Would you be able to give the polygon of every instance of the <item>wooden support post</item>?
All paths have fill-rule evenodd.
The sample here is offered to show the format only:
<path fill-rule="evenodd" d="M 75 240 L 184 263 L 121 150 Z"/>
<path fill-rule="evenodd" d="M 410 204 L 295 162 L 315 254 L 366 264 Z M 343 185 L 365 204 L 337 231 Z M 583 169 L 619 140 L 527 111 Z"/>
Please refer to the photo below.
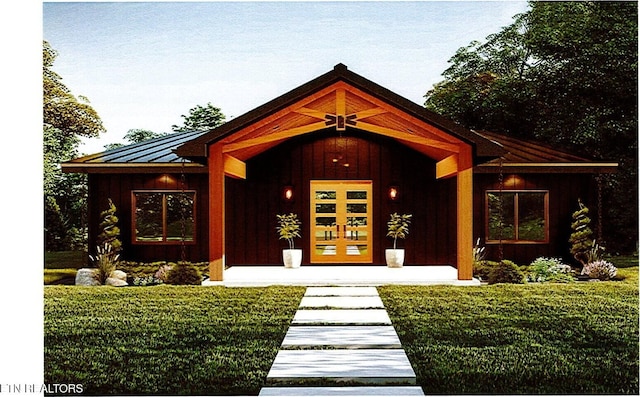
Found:
<path fill-rule="evenodd" d="M 457 177 L 457 267 L 459 280 L 471 280 L 473 276 L 473 168 L 468 168 L 458 172 Z"/>
<path fill-rule="evenodd" d="M 225 158 L 222 151 L 222 144 L 215 144 L 209 147 L 208 167 L 209 165 L 209 259 L 210 281 L 223 281 L 225 262 L 225 162 Z"/>

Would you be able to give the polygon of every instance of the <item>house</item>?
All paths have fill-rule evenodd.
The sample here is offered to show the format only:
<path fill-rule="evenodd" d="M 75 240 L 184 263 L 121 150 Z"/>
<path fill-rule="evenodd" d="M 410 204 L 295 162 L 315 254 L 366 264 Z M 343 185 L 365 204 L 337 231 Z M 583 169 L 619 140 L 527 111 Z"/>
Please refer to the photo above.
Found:
<path fill-rule="evenodd" d="M 296 212 L 302 221 L 302 238 L 296 243 L 304 249 L 303 265 L 326 264 L 384 264 L 384 250 L 392 243 L 386 236 L 386 224 L 391 212 L 414 214 L 409 237 L 403 242 L 407 265 L 449 264 L 457 268 L 459 280 L 472 279 L 472 248 L 476 237 L 483 241 L 491 258 L 499 256 L 525 264 L 538 256 L 567 256 L 571 217 L 579 198 L 594 205 L 597 189 L 593 175 L 615 171 L 617 164 L 593 162 L 534 142 L 527 142 L 484 131 L 471 131 L 394 93 L 338 64 L 330 71 L 257 108 L 210 131 L 178 133 L 80 158 L 61 164 L 65 172 L 87 172 L 89 188 L 89 242 L 97 238 L 100 211 L 106 208 L 108 197 L 117 205 L 125 259 L 142 261 L 173 260 L 209 261 L 211 280 L 223 280 L 225 266 L 280 264 L 283 243 L 275 232 L 276 214 Z"/>

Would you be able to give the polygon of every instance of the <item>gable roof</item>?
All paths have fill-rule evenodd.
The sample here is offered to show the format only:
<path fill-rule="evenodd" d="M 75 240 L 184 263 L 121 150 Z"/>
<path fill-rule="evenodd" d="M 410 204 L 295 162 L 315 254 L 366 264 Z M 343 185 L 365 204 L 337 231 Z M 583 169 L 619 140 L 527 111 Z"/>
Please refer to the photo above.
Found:
<path fill-rule="evenodd" d="M 319 95 L 324 91 L 340 84 L 359 93 L 364 97 L 371 98 L 378 103 L 383 103 L 425 126 L 432 131 L 439 131 L 449 135 L 454 139 L 471 145 L 477 158 L 489 159 L 501 156 L 505 152 L 500 146 L 452 121 L 441 116 L 347 69 L 346 65 L 338 64 L 330 71 L 241 116 L 240 116 L 177 148 L 176 153 L 180 156 L 199 160 L 207 157 L 208 146 L 224 139 L 229 140 L 234 134 L 255 124 L 271 116 L 278 117 L 286 122 L 296 124 L 289 119 L 285 120 L 283 114 L 294 105 Z M 405 127 L 404 143 L 412 146 L 411 135 L 418 141 L 426 136 L 415 133 L 410 127 Z M 308 117 L 316 117 L 315 121 L 318 125 L 322 123 L 317 121 L 322 112 L 316 111 L 314 116 L 309 112 Z M 243 160 L 257 152 L 255 150 L 239 156 Z M 257 150 L 263 150 L 269 146 L 263 146 Z M 306 126 L 311 127 L 311 118 Z M 274 125 L 273 129 L 277 129 L 281 125 Z M 259 132 L 264 136 L 266 132 Z"/>

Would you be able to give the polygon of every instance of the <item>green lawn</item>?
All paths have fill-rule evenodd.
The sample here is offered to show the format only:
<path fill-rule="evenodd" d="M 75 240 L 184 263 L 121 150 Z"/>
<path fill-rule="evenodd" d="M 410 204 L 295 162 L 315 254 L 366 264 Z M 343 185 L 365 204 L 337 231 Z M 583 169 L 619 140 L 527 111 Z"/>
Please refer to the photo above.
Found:
<path fill-rule="evenodd" d="M 88 261 L 88 256 L 86 251 L 59 251 L 55 252 L 44 252 L 44 269 L 67 269 L 72 268 L 77 269 L 87 267 Z"/>
<path fill-rule="evenodd" d="M 242 288 L 165 286 L 116 288 L 51 286 L 44 289 L 45 341 L 45 383 L 79 383 L 84 385 L 85 394 L 222 395 L 257 394 L 264 381 L 304 292 L 304 288 L 295 287 Z"/>
<path fill-rule="evenodd" d="M 619 269 L 625 281 L 560 284 L 497 285 L 473 287 L 429 286 L 387 286 L 378 289 L 417 375 L 418 382 L 427 394 L 638 394 L 639 351 L 638 334 L 638 267 Z"/>

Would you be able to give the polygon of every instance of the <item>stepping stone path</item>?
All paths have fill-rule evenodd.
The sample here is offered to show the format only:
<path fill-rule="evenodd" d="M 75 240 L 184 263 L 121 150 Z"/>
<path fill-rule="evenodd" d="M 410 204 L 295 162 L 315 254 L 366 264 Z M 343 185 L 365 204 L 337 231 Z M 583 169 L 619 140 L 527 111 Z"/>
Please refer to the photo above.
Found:
<path fill-rule="evenodd" d="M 259 396 L 385 396 L 424 395 L 421 388 L 417 386 L 414 372 L 375 287 L 309 287 L 306 292 L 267 377 L 267 385 L 260 392 Z"/>

